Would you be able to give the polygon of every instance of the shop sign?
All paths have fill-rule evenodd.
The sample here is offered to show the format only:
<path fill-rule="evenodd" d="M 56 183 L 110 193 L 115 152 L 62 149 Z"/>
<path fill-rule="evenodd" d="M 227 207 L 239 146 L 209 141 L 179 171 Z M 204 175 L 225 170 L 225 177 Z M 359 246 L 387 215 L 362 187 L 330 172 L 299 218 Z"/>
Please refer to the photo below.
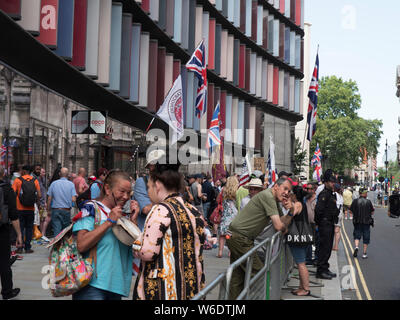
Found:
<path fill-rule="evenodd" d="M 71 132 L 73 134 L 106 134 L 106 124 L 107 124 L 105 112 L 99 111 L 72 111 L 72 115 Z"/>

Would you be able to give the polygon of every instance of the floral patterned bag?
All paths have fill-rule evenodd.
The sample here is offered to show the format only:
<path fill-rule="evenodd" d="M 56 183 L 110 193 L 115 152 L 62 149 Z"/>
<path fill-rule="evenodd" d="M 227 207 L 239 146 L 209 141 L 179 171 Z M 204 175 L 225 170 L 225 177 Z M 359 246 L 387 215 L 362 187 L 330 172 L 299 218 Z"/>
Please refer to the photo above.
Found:
<path fill-rule="evenodd" d="M 77 248 L 76 239 L 72 233 L 73 224 L 71 224 L 52 240 L 47 247 L 52 247 L 49 257 L 49 262 L 51 266 L 50 273 L 50 288 L 53 297 L 59 297 L 71 295 L 86 286 L 91 280 L 94 270 L 92 264 L 93 258 L 96 263 L 96 256 L 97 246 L 91 249 L 89 258 L 83 258 Z M 101 217 L 97 205 L 95 205 L 96 212 L 95 219 L 95 228 L 100 224 Z"/>

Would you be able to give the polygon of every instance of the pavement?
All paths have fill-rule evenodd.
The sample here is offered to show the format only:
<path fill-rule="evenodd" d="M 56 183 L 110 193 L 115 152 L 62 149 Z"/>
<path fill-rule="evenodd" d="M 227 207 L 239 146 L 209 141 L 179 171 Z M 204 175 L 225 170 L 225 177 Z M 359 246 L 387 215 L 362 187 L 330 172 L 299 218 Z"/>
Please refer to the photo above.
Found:
<path fill-rule="evenodd" d="M 46 280 L 49 250 L 42 244 L 33 241 L 32 248 L 35 252 L 31 254 L 23 254 L 23 260 L 18 260 L 12 265 L 14 287 L 21 288 L 21 293 L 13 300 L 71 300 L 71 296 L 58 298 L 52 297 L 50 290 L 43 288 L 43 284 Z M 317 299 L 332 300 L 342 300 L 337 254 L 334 250 L 329 262 L 331 266 L 331 271 L 337 273 L 338 277 L 331 280 L 323 280 L 315 278 L 315 268 L 309 266 L 310 274 L 310 284 L 312 296 L 308 297 L 297 297 L 291 294 L 290 290 L 297 287 L 299 282 L 298 277 L 298 272 L 295 267 L 292 272 L 286 288 L 282 290 L 281 300 L 313 300 Z M 228 268 L 229 264 L 228 251 L 226 247 L 222 258 L 217 258 L 217 253 L 218 249 L 204 250 L 204 265 L 205 269 L 206 285 L 215 279 L 219 274 L 223 272 Z M 218 286 L 207 295 L 207 300 L 218 300 Z M 122 300 L 131 300 L 135 280 L 133 276 L 130 296 Z"/>
<path fill-rule="evenodd" d="M 21 290 L 20 294 L 12 300 L 72 300 L 71 296 L 56 298 L 52 297 L 50 290 L 43 288 L 46 279 L 48 264 L 49 249 L 45 249 L 45 244 L 41 244 L 36 241 L 32 241 L 32 248 L 35 252 L 31 254 L 20 254 L 23 256 L 23 260 L 17 260 L 12 266 L 14 288 L 20 288 Z M 224 253 L 222 258 L 217 258 L 217 253 L 218 249 L 208 250 L 204 250 L 204 260 L 206 285 L 216 278 L 219 274 L 223 272 L 228 268 L 229 264 L 228 250 L 225 248 Z M 136 277 L 132 277 L 131 292 L 129 298 L 123 298 L 123 300 L 131 300 Z M 211 293 L 206 299 L 213 300 L 218 298 L 218 293 L 217 291 Z"/>
<path fill-rule="evenodd" d="M 297 268 L 295 267 L 290 275 L 289 280 L 284 288 L 282 289 L 281 300 L 342 300 L 342 292 L 338 262 L 337 251 L 332 251 L 331 257 L 329 261 L 331 271 L 337 274 L 337 277 L 330 280 L 317 279 L 315 276 L 316 272 L 316 267 L 312 266 L 307 266 L 309 273 L 310 286 L 311 296 L 303 297 L 298 297 L 293 295 L 290 291 L 299 287 L 299 283 L 298 272 Z"/>

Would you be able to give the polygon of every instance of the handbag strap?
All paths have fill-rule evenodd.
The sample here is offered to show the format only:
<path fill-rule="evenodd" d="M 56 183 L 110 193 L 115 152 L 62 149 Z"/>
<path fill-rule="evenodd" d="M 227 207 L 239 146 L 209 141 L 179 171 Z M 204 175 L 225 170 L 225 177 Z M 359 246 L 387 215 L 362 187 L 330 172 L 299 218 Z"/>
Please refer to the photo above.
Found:
<path fill-rule="evenodd" d="M 96 279 L 97 277 L 97 243 L 90 249 L 89 257 L 94 263 L 94 267 Z M 101 218 L 101 212 L 99 207 L 96 201 L 93 201 L 95 212 L 95 220 L 94 229 L 98 228 L 100 226 Z"/>

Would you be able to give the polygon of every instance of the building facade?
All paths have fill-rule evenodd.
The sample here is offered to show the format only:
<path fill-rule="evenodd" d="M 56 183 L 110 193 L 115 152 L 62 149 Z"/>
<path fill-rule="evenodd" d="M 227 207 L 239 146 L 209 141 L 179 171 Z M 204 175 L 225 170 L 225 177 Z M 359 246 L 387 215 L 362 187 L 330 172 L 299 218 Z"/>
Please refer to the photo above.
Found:
<path fill-rule="evenodd" d="M 253 0 L 170 0 L 114 1 L 108 0 L 12 1 L 0 5 L 1 24 L 9 29 L 34 56 L 47 58 L 48 65 L 43 70 L 16 55 L 21 48 L 10 46 L 7 52 L 0 53 L 1 64 L 16 75 L 10 83 L 12 90 L 9 104 L 4 75 L 0 92 L 0 103 L 6 120 L 8 107 L 11 117 L 8 139 L 17 142 L 13 149 L 14 162 L 45 162 L 49 172 L 59 163 L 74 170 L 81 166 L 85 167 L 91 172 L 100 166 L 119 167 L 134 172 L 142 169 L 148 144 L 143 134 L 178 75 L 182 75 L 183 85 L 185 134 L 204 138 L 193 152 L 204 156 L 204 142 L 215 105 L 220 101 L 221 115 L 221 127 L 225 144 L 226 169 L 231 172 L 237 171 L 246 153 L 268 160 L 269 136 L 273 137 L 277 170 L 291 170 L 296 123 L 302 120 L 304 91 L 304 0 L 257 1 Z M 200 120 L 195 115 L 195 102 L 198 83 L 194 74 L 186 69 L 185 65 L 201 39 L 205 42 L 208 81 L 207 112 Z M 107 111 L 107 133 L 99 135 L 71 135 L 71 111 L 88 109 Z M 194 163 L 184 168 L 187 172 L 211 171 L 209 163 Z M 141 145 L 139 155 L 134 164 L 129 161 L 137 145 Z M 156 120 L 153 127 L 166 129 L 160 121 Z M 231 154 L 234 149 L 241 150 L 241 154 Z"/>

